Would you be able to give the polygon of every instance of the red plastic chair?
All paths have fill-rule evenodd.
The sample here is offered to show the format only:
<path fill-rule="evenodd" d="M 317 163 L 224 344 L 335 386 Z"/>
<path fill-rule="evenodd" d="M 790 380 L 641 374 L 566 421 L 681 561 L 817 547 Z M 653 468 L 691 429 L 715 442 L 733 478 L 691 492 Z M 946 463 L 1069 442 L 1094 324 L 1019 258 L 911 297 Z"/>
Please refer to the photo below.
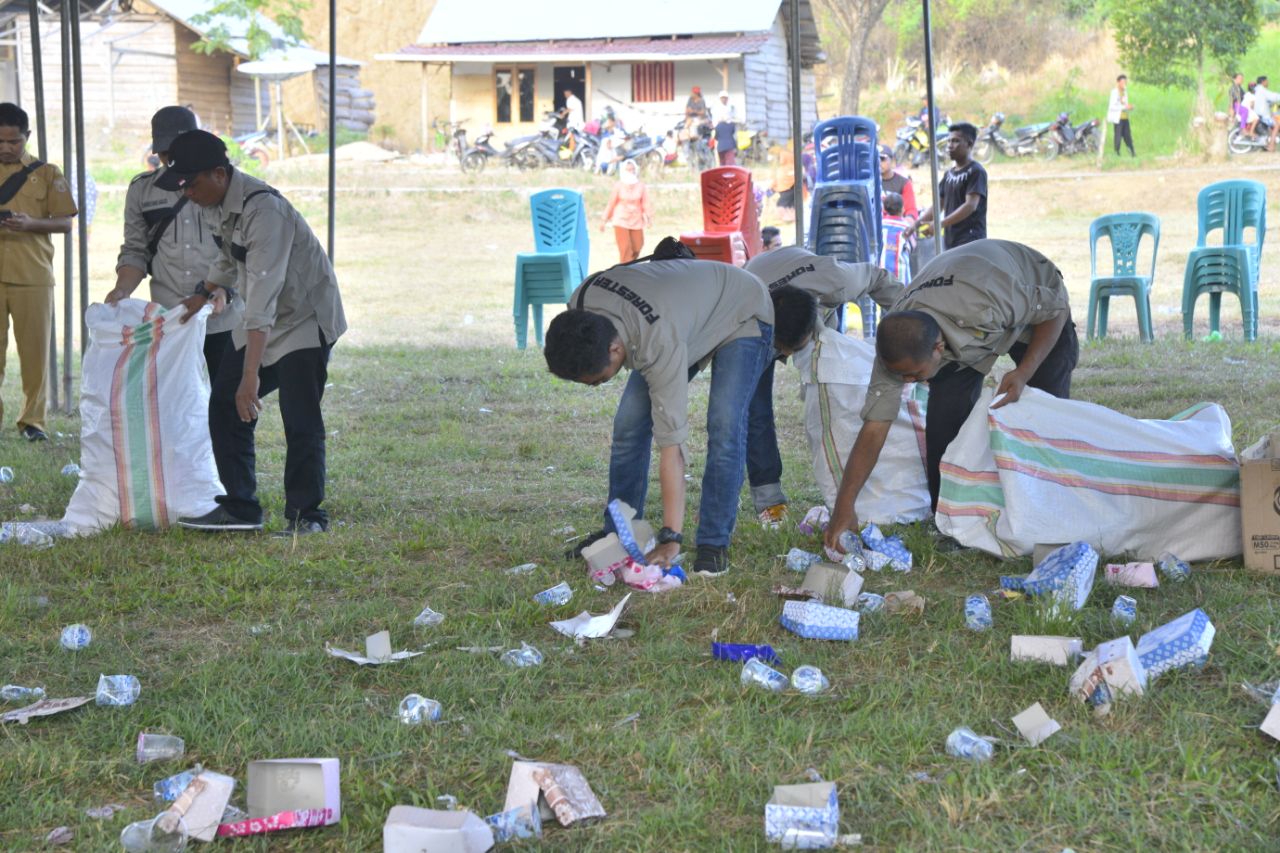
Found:
<path fill-rule="evenodd" d="M 739 167 L 727 166 L 704 171 L 701 176 L 704 227 L 702 231 L 681 234 L 680 239 L 699 259 L 720 261 L 741 267 L 762 250 L 754 189 L 750 171 Z"/>

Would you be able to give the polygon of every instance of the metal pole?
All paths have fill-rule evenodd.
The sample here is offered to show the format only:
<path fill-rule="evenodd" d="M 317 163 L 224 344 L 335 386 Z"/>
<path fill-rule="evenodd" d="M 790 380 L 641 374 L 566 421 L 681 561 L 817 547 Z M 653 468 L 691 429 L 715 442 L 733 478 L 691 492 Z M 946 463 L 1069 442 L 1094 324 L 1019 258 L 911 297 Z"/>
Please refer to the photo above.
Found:
<path fill-rule="evenodd" d="M 943 216 L 939 194 L 936 142 L 936 115 L 934 97 L 930 13 L 930 0 L 922 0 L 925 56 L 926 92 L 929 127 L 931 190 L 932 205 L 934 217 L 933 228 L 934 255 L 940 254 L 942 250 L 941 239 L 941 223 Z"/>
<path fill-rule="evenodd" d="M 805 246 L 804 207 L 804 188 L 802 114 L 800 28 L 799 0 L 789 0 L 790 21 L 792 133 L 794 177 L 793 198 L 794 202 L 796 233 L 796 245 Z"/>
<path fill-rule="evenodd" d="M 73 283 L 72 235 L 69 231 L 64 237 L 63 246 L 64 274 L 63 337 L 63 377 L 64 405 L 69 412 L 71 403 L 71 377 L 73 312 L 74 306 Z M 59 9 L 61 44 L 62 126 L 64 167 L 73 160 L 71 105 L 71 80 L 70 39 L 67 3 L 62 2 Z"/>
<path fill-rule="evenodd" d="M 329 17 L 328 120 L 328 203 L 327 238 L 327 253 L 331 264 L 334 256 L 335 224 L 336 162 L 335 158 L 336 132 L 336 102 L 337 98 L 336 85 L 336 0 L 329 0 Z"/>
<path fill-rule="evenodd" d="M 48 152 L 40 26 L 38 3 L 32 3 L 29 7 L 29 20 L 32 60 L 32 77 L 35 106 L 38 158 L 45 163 L 48 159 Z M 53 410 L 59 410 L 57 318 L 56 306 L 51 306 L 49 365 L 49 401 Z M 20 59 L 21 53 L 20 42 L 15 49 Z"/>
<path fill-rule="evenodd" d="M 87 163 L 84 120 L 83 82 L 80 31 L 80 0 L 73 0 L 74 13 L 71 17 L 72 79 L 74 106 L 74 121 L 77 204 L 79 214 L 76 218 L 79 268 L 81 356 L 83 357 L 88 341 L 86 310 L 89 303 L 87 193 Z"/>
<path fill-rule="evenodd" d="M 284 124 L 282 98 L 282 83 L 278 80 L 273 83 L 275 106 L 275 118 L 277 142 L 277 159 L 281 161 L 285 158 L 286 130 Z"/>

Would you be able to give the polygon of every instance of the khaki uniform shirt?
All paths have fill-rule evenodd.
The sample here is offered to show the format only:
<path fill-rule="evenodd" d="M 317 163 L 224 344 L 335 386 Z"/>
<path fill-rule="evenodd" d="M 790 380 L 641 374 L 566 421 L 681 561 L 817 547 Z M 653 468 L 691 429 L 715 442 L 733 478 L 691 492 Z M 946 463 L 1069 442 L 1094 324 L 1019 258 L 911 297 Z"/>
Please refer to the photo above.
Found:
<path fill-rule="evenodd" d="M 1007 353 L 1017 343 L 1030 341 L 1030 327 L 1055 318 L 1070 310 L 1068 295 L 1058 268 L 1040 253 L 1016 242 L 986 239 L 943 252 L 916 273 L 910 285 L 894 305 L 892 311 L 920 310 L 937 320 L 944 343 L 943 365 L 953 362 L 987 374 L 998 357 Z M 874 365 L 862 414 L 862 420 L 893 421 L 899 409 L 903 379 L 890 371 L 877 356 Z"/>
<path fill-rule="evenodd" d="M 855 302 L 868 295 L 882 307 L 889 308 L 900 297 L 904 289 L 902 284 L 887 271 L 872 263 L 848 263 L 829 256 L 817 255 L 801 247 L 788 246 L 759 254 L 749 261 L 745 268 L 763 281 L 770 292 L 785 285 L 792 285 L 813 295 L 823 308 L 834 309 L 847 302 Z"/>
<path fill-rule="evenodd" d="M 35 285 L 51 287 L 55 284 L 52 235 L 0 230 L 0 282 L 19 285 Z M 30 174 L 25 183 L 14 197 L 0 208 L 27 214 L 34 218 L 74 216 L 78 211 L 68 183 L 57 166 L 47 163 Z M 35 160 L 28 154 L 24 154 L 18 164 L 0 164 L 0 184 Z"/>
<path fill-rule="evenodd" d="M 579 294 L 585 286 L 584 309 L 610 318 L 627 350 L 624 367 L 641 372 L 649 388 L 655 440 L 659 447 L 685 444 L 688 437 L 688 384 L 690 369 L 706 367 L 717 349 L 732 340 L 760 336 L 759 322 L 773 324 L 773 308 L 767 292 L 757 277 L 733 266 L 713 261 L 669 260 L 610 268 L 577 289 L 569 300 L 569 308 L 578 308 Z"/>
<path fill-rule="evenodd" d="M 347 327 L 335 274 L 326 253 L 300 213 L 262 181 L 234 169 L 224 201 L 210 212 L 222 250 L 205 279 L 208 283 L 221 286 L 238 286 L 245 303 L 243 323 L 232 331 L 235 348 L 245 347 L 248 331 L 269 330 L 262 366 L 267 366 L 294 351 L 334 343 Z"/>
<path fill-rule="evenodd" d="M 128 266 L 150 273 L 150 300 L 168 308 L 173 307 L 192 294 L 221 253 L 214 240 L 213 218 L 193 202 L 186 202 L 162 233 L 153 254 L 147 250 L 152 228 L 165 218 L 182 197 L 180 191 L 167 191 L 155 186 L 155 180 L 163 173 L 163 168 L 143 173 L 131 180 L 126 196 L 124 214 L 124 236 L 116 268 Z M 209 317 L 206 329 L 209 334 L 229 331 L 239 325 L 243 314 L 243 299 L 239 295 L 223 312 Z"/>

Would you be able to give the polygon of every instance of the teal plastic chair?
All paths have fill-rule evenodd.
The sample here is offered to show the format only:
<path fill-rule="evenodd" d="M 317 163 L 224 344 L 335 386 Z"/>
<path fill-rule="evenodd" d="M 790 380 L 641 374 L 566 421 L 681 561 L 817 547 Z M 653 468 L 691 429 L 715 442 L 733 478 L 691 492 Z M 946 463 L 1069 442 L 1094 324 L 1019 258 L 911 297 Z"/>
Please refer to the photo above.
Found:
<path fill-rule="evenodd" d="M 1184 277 L 1182 314 L 1186 339 L 1192 338 L 1195 302 L 1202 293 L 1209 296 L 1209 322 L 1211 332 L 1218 332 L 1222 293 L 1234 293 L 1240 300 L 1245 340 L 1256 340 L 1258 321 L 1258 287 L 1260 263 L 1266 228 L 1266 188 L 1262 183 L 1246 180 L 1231 180 L 1216 183 L 1201 189 L 1198 198 L 1198 245 L 1189 254 Z M 1210 245 L 1209 241 L 1216 231 L 1221 231 L 1221 244 Z"/>
<path fill-rule="evenodd" d="M 581 194 L 571 189 L 551 189 L 532 194 L 530 204 L 536 251 L 517 253 L 513 312 L 517 348 L 526 349 L 529 315 L 532 308 L 536 340 L 540 347 L 543 342 L 542 306 L 546 304 L 565 304 L 576 285 L 584 279 L 589 265 L 589 236 L 587 228 L 585 208 Z"/>
<path fill-rule="evenodd" d="M 1101 216 L 1090 225 L 1091 281 L 1088 309 L 1087 339 L 1105 338 L 1108 324 L 1109 299 L 1113 296 L 1130 296 L 1135 300 L 1140 337 L 1143 342 L 1149 343 L 1153 341 L 1150 301 L 1160 237 L 1160 219 L 1151 213 L 1130 212 Z M 1099 239 L 1105 236 L 1109 239 L 1112 253 L 1112 275 L 1098 276 L 1097 251 Z M 1138 275 L 1137 266 L 1142 238 L 1148 234 L 1152 238 L 1151 271 L 1149 275 Z"/>

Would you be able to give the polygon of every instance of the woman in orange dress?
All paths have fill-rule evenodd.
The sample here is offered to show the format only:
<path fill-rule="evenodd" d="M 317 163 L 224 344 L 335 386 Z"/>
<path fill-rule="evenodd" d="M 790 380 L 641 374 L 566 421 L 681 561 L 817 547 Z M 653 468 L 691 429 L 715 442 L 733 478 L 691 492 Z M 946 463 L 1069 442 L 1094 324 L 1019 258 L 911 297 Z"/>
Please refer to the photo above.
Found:
<path fill-rule="evenodd" d="M 621 262 L 625 263 L 639 258 L 644 242 L 644 229 L 652 225 L 653 203 L 647 187 L 639 178 L 637 165 L 634 160 L 625 160 L 619 166 L 619 177 L 606 208 L 600 228 L 602 232 L 609 224 L 613 225 Z"/>

